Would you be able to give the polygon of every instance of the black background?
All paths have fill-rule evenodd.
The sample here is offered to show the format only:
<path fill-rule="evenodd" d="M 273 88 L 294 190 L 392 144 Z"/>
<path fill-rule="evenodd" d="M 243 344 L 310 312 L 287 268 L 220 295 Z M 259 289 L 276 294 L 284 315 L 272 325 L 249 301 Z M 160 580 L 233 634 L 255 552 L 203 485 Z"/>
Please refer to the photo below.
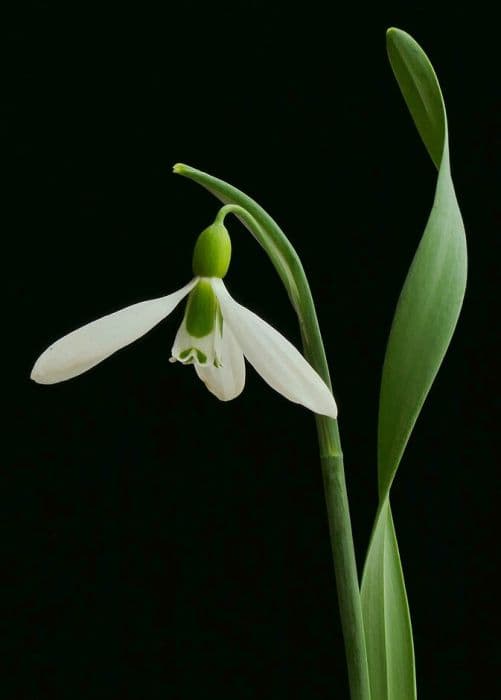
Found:
<path fill-rule="evenodd" d="M 385 55 L 385 29 L 393 24 L 411 33 L 426 50 L 441 80 L 449 116 L 453 175 L 468 234 L 470 265 L 466 302 L 450 351 L 418 422 L 393 489 L 393 506 L 413 619 L 420 697 L 495 697 L 498 582 L 494 575 L 497 535 L 498 474 L 494 462 L 495 236 L 499 222 L 498 57 L 494 18 L 477 2 L 470 12 L 417 3 L 383 7 L 368 14 L 363 6 L 250 2 L 111 5 L 23 3 L 2 24 L 5 75 L 2 110 L 6 157 L 4 261 L 8 292 L 4 310 L 7 431 L 2 486 L 2 525 L 6 680 L 13 688 L 6 697 L 29 698 L 178 698 L 347 698 L 345 668 L 312 415 L 278 396 L 249 368 L 245 393 L 230 404 L 218 403 L 189 369 L 167 363 L 180 311 L 138 342 L 79 379 L 52 387 L 36 386 L 27 379 L 33 362 L 46 345 L 75 327 L 124 305 L 171 292 L 189 281 L 193 240 L 215 215 L 219 204 L 199 186 L 170 173 L 179 160 L 226 179 L 258 200 L 284 228 L 303 259 L 317 305 L 338 403 L 358 561 L 362 564 L 376 505 L 375 444 L 379 379 L 385 344 L 398 294 L 431 207 L 436 174 L 403 103 Z M 226 281 L 232 293 L 298 344 L 297 324 L 282 287 L 265 255 L 236 220 L 229 220 L 235 255 Z"/>

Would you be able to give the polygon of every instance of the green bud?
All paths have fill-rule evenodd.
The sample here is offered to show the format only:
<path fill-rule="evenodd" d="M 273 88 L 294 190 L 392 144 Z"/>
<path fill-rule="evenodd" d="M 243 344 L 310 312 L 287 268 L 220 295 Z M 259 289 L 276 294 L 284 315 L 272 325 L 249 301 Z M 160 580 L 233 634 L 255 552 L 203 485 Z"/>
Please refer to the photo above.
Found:
<path fill-rule="evenodd" d="M 196 242 L 193 255 L 193 271 L 196 276 L 222 278 L 226 275 L 231 259 L 231 241 L 226 227 L 221 223 L 214 223 L 203 231 L 199 236 Z"/>
<path fill-rule="evenodd" d="M 189 334 L 197 338 L 201 338 L 207 336 L 213 331 L 218 311 L 218 302 L 211 285 L 208 280 L 200 280 L 196 286 L 191 292 L 188 299 L 185 317 L 186 324 L 186 328 Z"/>

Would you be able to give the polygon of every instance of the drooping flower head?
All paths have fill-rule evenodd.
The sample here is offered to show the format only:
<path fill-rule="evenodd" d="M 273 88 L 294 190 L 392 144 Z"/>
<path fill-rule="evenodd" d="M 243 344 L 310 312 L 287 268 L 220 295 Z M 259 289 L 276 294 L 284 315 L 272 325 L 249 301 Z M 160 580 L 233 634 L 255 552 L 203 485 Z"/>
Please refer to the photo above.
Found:
<path fill-rule="evenodd" d="M 215 222 L 201 233 L 196 242 L 193 257 L 193 280 L 175 292 L 163 297 L 138 303 L 96 320 L 70 333 L 49 346 L 36 361 L 31 374 L 33 380 L 42 384 L 53 384 L 78 376 L 145 334 L 170 314 L 183 299 L 188 296 L 184 316 L 174 341 L 171 360 L 193 365 L 198 376 L 216 397 L 224 401 L 236 398 L 243 390 L 245 383 L 245 358 L 271 387 L 291 401 L 301 404 L 317 413 L 335 418 L 338 412 L 331 391 L 298 350 L 269 324 L 231 297 L 223 281 L 231 261 L 231 241 L 224 223 L 217 218 Z"/>

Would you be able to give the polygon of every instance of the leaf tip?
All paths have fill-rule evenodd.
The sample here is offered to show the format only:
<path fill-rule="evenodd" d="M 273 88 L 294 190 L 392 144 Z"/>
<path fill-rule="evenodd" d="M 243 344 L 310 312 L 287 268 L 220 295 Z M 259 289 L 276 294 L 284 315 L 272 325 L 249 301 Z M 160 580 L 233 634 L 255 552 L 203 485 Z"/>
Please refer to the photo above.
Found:
<path fill-rule="evenodd" d="M 399 41 L 406 39 L 410 39 L 414 41 L 410 35 L 405 31 L 395 27 L 389 27 L 386 32 L 386 36 L 387 44 L 395 44 Z"/>
<path fill-rule="evenodd" d="M 187 171 L 187 166 L 182 163 L 175 163 L 173 167 L 173 173 L 176 174 L 183 174 Z"/>

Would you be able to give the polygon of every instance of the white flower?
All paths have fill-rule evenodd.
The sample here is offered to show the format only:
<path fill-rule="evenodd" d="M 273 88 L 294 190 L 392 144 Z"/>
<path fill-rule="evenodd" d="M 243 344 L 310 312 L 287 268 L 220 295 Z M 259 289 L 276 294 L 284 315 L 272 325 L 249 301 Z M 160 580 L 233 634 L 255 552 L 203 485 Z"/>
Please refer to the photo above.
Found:
<path fill-rule="evenodd" d="M 224 401 L 232 400 L 242 392 L 245 382 L 245 358 L 271 387 L 291 401 L 300 404 L 317 413 L 335 418 L 337 414 L 336 404 L 330 390 L 297 349 L 286 339 L 266 322 L 232 298 L 221 278 L 198 276 L 178 291 L 163 297 L 138 303 L 96 320 L 68 334 L 51 345 L 36 361 L 31 374 L 33 380 L 42 384 L 53 384 L 78 376 L 145 334 L 173 311 L 183 298 L 190 294 L 186 312 L 174 342 L 171 360 L 194 365 L 197 374 L 216 397 Z"/>

